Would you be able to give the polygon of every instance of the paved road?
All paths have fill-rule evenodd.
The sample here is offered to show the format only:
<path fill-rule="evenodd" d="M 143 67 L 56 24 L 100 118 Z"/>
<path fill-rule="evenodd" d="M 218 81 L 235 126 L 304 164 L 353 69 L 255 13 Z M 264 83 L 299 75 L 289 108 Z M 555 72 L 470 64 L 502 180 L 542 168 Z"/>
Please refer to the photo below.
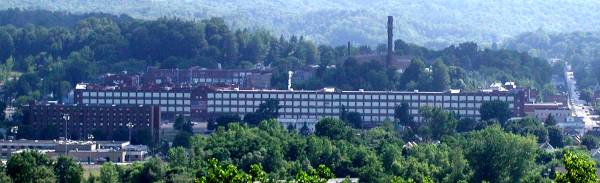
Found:
<path fill-rule="evenodd" d="M 569 95 L 569 106 L 573 114 L 576 118 L 580 118 L 584 123 L 585 129 L 586 131 L 593 128 L 598 126 L 597 122 L 592 119 L 593 115 L 591 115 L 591 108 L 587 105 L 585 101 L 579 99 L 580 93 L 576 86 L 576 81 L 570 64 L 567 63 L 565 69 L 565 76 L 567 84 Z"/>

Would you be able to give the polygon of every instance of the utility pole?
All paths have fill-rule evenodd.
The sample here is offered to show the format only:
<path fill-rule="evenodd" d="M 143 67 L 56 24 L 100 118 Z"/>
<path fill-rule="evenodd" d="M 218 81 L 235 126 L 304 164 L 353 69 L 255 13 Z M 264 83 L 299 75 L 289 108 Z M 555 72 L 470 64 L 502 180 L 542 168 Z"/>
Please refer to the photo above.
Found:
<path fill-rule="evenodd" d="M 93 141 L 94 137 L 92 134 L 88 134 L 88 137 L 87 137 L 91 144 L 94 145 Z M 91 164 L 92 148 L 91 146 L 90 148 L 88 160 L 88 164 Z"/>
<path fill-rule="evenodd" d="M 65 113 L 64 115 L 63 113 L 63 118 L 65 121 L 64 131 L 65 137 L 64 143 L 65 149 L 65 156 L 69 155 L 68 154 L 68 133 L 67 129 L 68 125 L 67 127 L 68 122 L 70 119 L 70 115 Z"/>
<path fill-rule="evenodd" d="M 131 145 L 131 139 L 132 131 L 131 131 L 134 126 L 134 124 L 130 122 L 129 122 L 125 125 L 128 127 L 129 131 L 129 142 Z"/>

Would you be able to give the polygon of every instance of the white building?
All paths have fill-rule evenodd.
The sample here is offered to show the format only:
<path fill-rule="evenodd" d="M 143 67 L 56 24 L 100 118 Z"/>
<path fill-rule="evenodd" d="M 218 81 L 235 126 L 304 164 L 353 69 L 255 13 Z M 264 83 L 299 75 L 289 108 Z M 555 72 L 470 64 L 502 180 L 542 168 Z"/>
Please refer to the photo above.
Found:
<path fill-rule="evenodd" d="M 226 114 L 233 114 L 242 116 L 248 113 L 255 112 L 259 105 L 267 100 L 272 99 L 279 101 L 279 118 L 283 121 L 300 121 L 304 122 L 308 119 L 315 121 L 325 117 L 338 117 L 342 106 L 350 112 L 357 112 L 361 114 L 366 126 L 373 126 L 387 118 L 393 119 L 394 108 L 404 103 L 408 104 L 412 115 L 418 115 L 419 109 L 424 106 L 439 107 L 463 117 L 479 119 L 479 108 L 483 102 L 496 100 L 508 102 L 515 116 L 522 116 L 524 97 L 523 92 L 513 91 L 464 92 L 409 92 L 387 91 L 362 91 L 308 90 L 301 91 L 281 90 L 237 90 L 221 90 L 207 91 L 207 113 L 216 116 Z M 296 124 L 297 128 L 303 124 Z"/>

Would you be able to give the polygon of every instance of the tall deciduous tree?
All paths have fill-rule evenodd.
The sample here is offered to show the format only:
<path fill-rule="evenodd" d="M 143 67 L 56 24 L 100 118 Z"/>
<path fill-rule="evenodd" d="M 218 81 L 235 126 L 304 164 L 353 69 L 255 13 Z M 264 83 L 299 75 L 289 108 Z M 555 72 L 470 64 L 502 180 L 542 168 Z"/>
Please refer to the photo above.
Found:
<path fill-rule="evenodd" d="M 69 157 L 59 157 L 54 165 L 54 171 L 59 183 L 80 183 L 83 179 L 83 168 L 76 161 Z"/>
<path fill-rule="evenodd" d="M 531 178 L 539 175 L 534 168 L 538 150 L 536 140 L 509 133 L 503 131 L 501 127 L 497 125 L 493 125 L 485 129 L 478 131 L 472 132 L 467 135 L 466 141 L 460 145 L 465 149 L 465 155 L 474 171 L 473 181 L 478 182 L 484 181 L 497 182 L 517 182 Z"/>
<path fill-rule="evenodd" d="M 419 58 L 414 58 L 416 59 L 411 60 L 411 64 L 409 66 L 403 73 L 400 80 L 399 85 L 401 89 L 409 89 L 411 88 L 407 88 L 409 83 L 412 81 L 413 82 L 418 82 L 420 76 L 423 76 L 426 67 L 423 61 Z"/>
<path fill-rule="evenodd" d="M 567 171 L 566 173 L 558 173 L 555 180 L 558 183 L 593 183 L 598 182 L 598 178 L 596 174 L 596 170 L 595 161 L 588 157 L 587 155 L 575 153 L 568 150 L 563 156 L 563 163 Z"/>
<path fill-rule="evenodd" d="M 342 139 L 346 138 L 349 134 L 348 128 L 344 123 L 344 122 L 338 119 L 334 118 L 325 118 L 321 120 L 315 125 L 315 135 L 320 136 L 328 137 L 332 139 Z"/>
<path fill-rule="evenodd" d="M 433 71 L 432 77 L 433 77 L 432 87 L 433 91 L 444 91 L 449 89 L 450 83 L 451 82 L 449 74 L 448 68 L 444 63 L 443 61 L 439 60 L 437 60 L 433 65 L 432 69 Z"/>
<path fill-rule="evenodd" d="M 422 116 L 422 120 L 420 121 L 421 125 L 419 125 L 418 133 L 423 137 L 427 138 L 429 140 L 440 140 L 442 136 L 447 135 L 453 135 L 456 131 L 456 129 L 458 122 L 452 113 L 447 112 L 441 109 L 442 108 L 422 107 L 419 112 Z"/>
<path fill-rule="evenodd" d="M 404 102 L 400 105 L 395 107 L 394 112 L 394 118 L 399 121 L 397 122 L 401 125 L 405 127 L 414 128 L 414 123 L 412 115 L 411 116 L 410 111 L 408 103 Z"/>
<path fill-rule="evenodd" d="M 7 163 L 7 174 L 11 177 L 14 182 L 54 182 L 56 179 L 54 174 L 51 168 L 53 162 L 46 155 L 35 151 L 24 151 L 26 152 L 15 154 L 9 159 Z"/>
<path fill-rule="evenodd" d="M 495 101 L 491 101 L 483 102 L 479 110 L 481 118 L 482 121 L 488 120 L 495 119 L 499 121 L 501 125 L 505 126 L 504 125 L 511 115 L 511 112 L 509 108 L 509 104 L 506 102 L 501 101 L 497 100 L 493 100 Z"/>
<path fill-rule="evenodd" d="M 116 165 L 113 164 L 109 162 L 102 165 L 100 169 L 100 182 L 103 183 L 118 183 L 119 181 L 119 176 Z"/>
<path fill-rule="evenodd" d="M 275 99 L 269 99 L 264 102 L 260 104 L 256 112 L 247 114 L 244 118 L 244 122 L 245 122 L 252 125 L 258 125 L 261 121 L 271 119 L 276 119 L 279 115 L 279 101 Z"/>
<path fill-rule="evenodd" d="M 545 125 L 548 126 L 554 126 L 558 123 L 557 122 L 555 118 L 552 114 L 549 114 L 544 122 Z"/>

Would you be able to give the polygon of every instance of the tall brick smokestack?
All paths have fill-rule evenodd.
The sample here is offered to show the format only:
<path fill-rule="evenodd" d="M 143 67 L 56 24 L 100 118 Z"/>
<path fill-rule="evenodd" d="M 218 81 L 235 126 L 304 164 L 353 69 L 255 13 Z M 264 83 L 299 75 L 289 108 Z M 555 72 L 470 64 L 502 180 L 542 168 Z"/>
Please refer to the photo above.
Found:
<path fill-rule="evenodd" d="M 347 55 L 350 56 L 351 56 L 351 43 L 349 40 L 347 43 Z"/>
<path fill-rule="evenodd" d="M 393 16 L 388 16 L 387 28 L 388 40 L 387 47 L 388 45 L 387 52 L 387 57 L 386 61 L 388 65 L 391 63 L 393 56 L 394 49 L 393 40 Z"/>

